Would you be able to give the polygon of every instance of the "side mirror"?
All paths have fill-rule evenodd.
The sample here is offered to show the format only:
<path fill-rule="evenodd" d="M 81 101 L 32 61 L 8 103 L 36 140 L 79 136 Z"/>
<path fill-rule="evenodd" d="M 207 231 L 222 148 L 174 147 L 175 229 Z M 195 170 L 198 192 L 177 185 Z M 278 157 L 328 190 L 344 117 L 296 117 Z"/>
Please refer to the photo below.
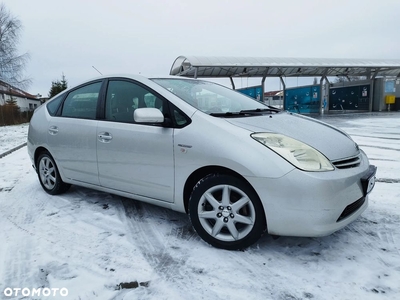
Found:
<path fill-rule="evenodd" d="M 136 123 L 143 123 L 147 124 L 162 123 L 164 122 L 164 117 L 162 113 L 159 109 L 155 108 L 139 108 L 134 111 L 134 119 Z"/>

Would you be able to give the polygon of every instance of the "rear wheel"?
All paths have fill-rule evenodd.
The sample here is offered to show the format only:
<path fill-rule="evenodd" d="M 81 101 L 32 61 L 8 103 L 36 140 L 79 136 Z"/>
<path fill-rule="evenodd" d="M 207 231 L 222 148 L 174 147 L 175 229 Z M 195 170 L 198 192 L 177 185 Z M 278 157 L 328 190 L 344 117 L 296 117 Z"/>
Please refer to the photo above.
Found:
<path fill-rule="evenodd" d="M 52 195 L 54 195 L 63 193 L 69 189 L 71 185 L 63 182 L 61 178 L 57 167 L 54 160 L 48 152 L 43 152 L 38 156 L 36 167 L 37 165 L 38 177 L 41 185 L 46 192 Z"/>
<path fill-rule="evenodd" d="M 234 250 L 246 248 L 257 241 L 266 229 L 266 224 L 264 212 L 259 197 L 247 182 L 232 176 L 215 174 L 217 175 L 210 175 L 200 180 L 194 188 L 189 201 L 189 214 L 194 228 L 203 240 L 216 247 L 230 250 Z"/>

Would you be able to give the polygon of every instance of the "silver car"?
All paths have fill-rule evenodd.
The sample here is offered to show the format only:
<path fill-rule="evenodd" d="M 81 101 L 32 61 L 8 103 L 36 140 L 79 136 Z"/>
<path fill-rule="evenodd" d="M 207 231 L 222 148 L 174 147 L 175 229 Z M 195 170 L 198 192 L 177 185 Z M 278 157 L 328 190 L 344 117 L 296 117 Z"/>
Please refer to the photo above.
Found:
<path fill-rule="evenodd" d="M 193 227 L 204 240 L 213 246 L 226 249 L 242 249 L 255 243 L 265 231 L 273 235 L 300 236 L 324 236 L 340 229 L 356 219 L 368 206 L 368 194 L 374 187 L 376 167 L 369 164 L 367 156 L 347 134 L 336 128 L 316 120 L 270 107 L 230 89 L 210 82 L 179 77 L 147 78 L 140 76 L 109 76 L 91 80 L 61 93 L 36 110 L 30 123 L 28 139 L 28 152 L 43 189 L 52 196 L 67 191 L 71 184 L 82 186 L 147 202 L 189 214 Z"/>

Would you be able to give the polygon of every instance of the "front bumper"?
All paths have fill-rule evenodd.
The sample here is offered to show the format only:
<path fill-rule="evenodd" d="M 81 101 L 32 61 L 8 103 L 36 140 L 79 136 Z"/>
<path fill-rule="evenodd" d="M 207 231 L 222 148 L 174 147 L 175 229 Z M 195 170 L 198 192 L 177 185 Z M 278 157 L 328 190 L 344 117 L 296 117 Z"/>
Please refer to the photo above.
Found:
<path fill-rule="evenodd" d="M 328 235 L 344 227 L 358 218 L 368 205 L 368 193 L 372 190 L 376 171 L 376 167 L 369 165 L 367 157 L 362 152 L 362 158 L 360 166 L 354 168 L 329 172 L 306 172 L 295 169 L 279 179 L 252 177 L 245 177 L 253 186 L 261 199 L 266 216 L 268 233 L 276 235 L 291 236 L 303 236 L 312 237 Z"/>

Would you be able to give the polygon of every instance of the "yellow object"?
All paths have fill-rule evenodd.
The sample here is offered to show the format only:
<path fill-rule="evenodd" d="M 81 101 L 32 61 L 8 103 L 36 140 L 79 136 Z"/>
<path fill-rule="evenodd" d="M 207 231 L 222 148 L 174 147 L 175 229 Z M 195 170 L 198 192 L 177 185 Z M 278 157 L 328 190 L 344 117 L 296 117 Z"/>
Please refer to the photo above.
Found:
<path fill-rule="evenodd" d="M 395 95 L 387 95 L 386 94 L 385 99 L 386 104 L 394 104 L 395 102 Z"/>

